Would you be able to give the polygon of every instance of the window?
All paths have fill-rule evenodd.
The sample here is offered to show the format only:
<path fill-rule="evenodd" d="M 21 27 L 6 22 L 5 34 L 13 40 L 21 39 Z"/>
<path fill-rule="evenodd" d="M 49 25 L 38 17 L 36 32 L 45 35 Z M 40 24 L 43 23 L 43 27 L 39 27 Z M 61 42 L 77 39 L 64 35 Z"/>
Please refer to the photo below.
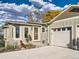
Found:
<path fill-rule="evenodd" d="M 58 28 L 57 30 L 60 31 L 62 29 Z"/>
<path fill-rule="evenodd" d="M 5 30 L 5 38 L 7 38 L 7 27 Z"/>
<path fill-rule="evenodd" d="M 20 36 L 20 30 L 19 26 L 16 26 L 16 38 L 19 38 Z"/>
<path fill-rule="evenodd" d="M 25 28 L 25 38 L 28 38 L 28 28 Z"/>
<path fill-rule="evenodd" d="M 45 28 L 42 28 L 42 32 L 45 32 Z"/>
<path fill-rule="evenodd" d="M 12 29 L 12 39 L 13 37 L 13 27 Z"/>
<path fill-rule="evenodd" d="M 68 27 L 67 30 L 71 30 L 71 27 Z"/>
<path fill-rule="evenodd" d="M 38 40 L 38 27 L 34 27 L 34 40 Z"/>
<path fill-rule="evenodd" d="M 56 29 L 53 29 L 53 31 L 56 31 Z"/>
<path fill-rule="evenodd" d="M 62 31 L 65 31 L 66 29 L 67 28 L 62 28 Z"/>

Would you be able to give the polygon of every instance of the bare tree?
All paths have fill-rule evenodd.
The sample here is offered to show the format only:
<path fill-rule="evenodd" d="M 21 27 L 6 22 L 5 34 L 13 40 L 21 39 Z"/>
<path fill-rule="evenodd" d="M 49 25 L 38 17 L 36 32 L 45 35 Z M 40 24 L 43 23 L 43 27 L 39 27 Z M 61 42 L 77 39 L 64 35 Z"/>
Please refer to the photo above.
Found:
<path fill-rule="evenodd" d="M 37 10 L 33 10 L 35 11 L 31 11 L 28 16 L 28 22 L 30 23 L 34 23 L 32 22 L 37 23 L 43 22 L 42 21 L 42 13 L 41 13 Z"/>

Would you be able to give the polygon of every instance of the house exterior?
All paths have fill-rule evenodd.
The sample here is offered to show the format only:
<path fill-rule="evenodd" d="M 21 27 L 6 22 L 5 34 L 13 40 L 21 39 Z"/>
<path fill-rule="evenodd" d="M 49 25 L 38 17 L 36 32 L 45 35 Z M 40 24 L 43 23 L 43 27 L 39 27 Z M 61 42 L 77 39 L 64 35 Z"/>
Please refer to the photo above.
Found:
<path fill-rule="evenodd" d="M 49 35 L 48 33 L 48 38 L 50 45 L 58 46 L 63 47 L 67 47 L 77 49 L 79 48 L 79 5 L 71 5 L 71 6 L 67 8 L 67 9 L 62 12 L 57 16 L 49 22 L 48 23 L 48 31 Z"/>
<path fill-rule="evenodd" d="M 26 45 L 26 41 L 27 35 L 26 37 L 24 36 L 28 34 L 30 35 L 32 39 L 31 43 L 32 43 L 38 46 L 44 46 L 49 44 L 50 45 L 58 46 L 61 47 L 70 48 L 79 49 L 79 32 L 78 34 L 79 30 L 79 5 L 72 5 L 70 6 L 65 10 L 62 12 L 57 16 L 53 19 L 47 23 L 45 24 L 35 23 L 31 23 L 17 22 L 6 22 L 4 28 L 4 34 L 5 42 L 5 46 L 11 42 L 9 41 L 13 41 L 11 43 L 14 41 L 18 42 L 19 46 L 20 44 L 20 40 L 22 40 Z"/>
<path fill-rule="evenodd" d="M 45 24 L 33 23 L 17 22 L 9 21 L 10 22 L 6 22 L 3 28 L 4 28 L 4 32 L 5 46 L 9 45 L 8 44 L 12 45 L 10 44 L 14 44 L 18 43 L 19 46 L 20 44 L 21 39 L 25 45 L 26 43 L 27 45 L 26 39 L 28 39 L 29 34 L 32 40 L 31 43 L 37 46 L 45 46 L 47 43 L 47 31 L 46 33 L 47 29 L 47 28 Z M 44 40 L 44 44 L 43 42 Z"/>

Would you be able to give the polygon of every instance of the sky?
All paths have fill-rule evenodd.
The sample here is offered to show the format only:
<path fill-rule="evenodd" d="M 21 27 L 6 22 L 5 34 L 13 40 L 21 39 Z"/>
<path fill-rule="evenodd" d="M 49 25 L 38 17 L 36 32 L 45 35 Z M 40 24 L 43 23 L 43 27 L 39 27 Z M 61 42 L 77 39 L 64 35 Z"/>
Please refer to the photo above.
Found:
<path fill-rule="evenodd" d="M 56 10 L 63 10 L 67 8 L 69 6 L 75 4 L 79 4 L 79 0 L 0 0 L 0 21 L 7 20 L 5 21 L 10 20 L 15 20 L 13 21 L 18 20 L 19 21 L 28 20 L 28 16 L 30 15 L 30 12 L 35 11 L 35 10 L 41 13 L 45 13 L 50 10 L 53 10 L 51 11 Z M 32 13 L 33 18 L 36 17 L 34 13 Z"/>
<path fill-rule="evenodd" d="M 69 4 L 77 4 L 79 1 L 79 0 L 52 0 L 52 3 L 56 4 L 57 6 L 61 6 L 62 7 Z"/>
<path fill-rule="evenodd" d="M 79 0 L 44 0 L 42 1 L 50 2 L 58 6 L 61 6 L 62 7 L 69 4 L 77 4 L 79 1 Z M 22 4 L 30 4 L 28 5 L 32 4 L 28 1 L 30 0 L 0 0 L 1 1 L 4 3 L 15 3 L 19 5 Z"/>

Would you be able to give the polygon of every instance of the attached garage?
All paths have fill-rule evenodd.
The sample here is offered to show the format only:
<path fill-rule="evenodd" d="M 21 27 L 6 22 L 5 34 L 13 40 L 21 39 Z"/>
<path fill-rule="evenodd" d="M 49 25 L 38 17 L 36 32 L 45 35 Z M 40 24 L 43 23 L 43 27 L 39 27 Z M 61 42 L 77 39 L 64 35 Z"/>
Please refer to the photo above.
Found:
<path fill-rule="evenodd" d="M 48 28 L 49 33 L 48 31 L 48 35 L 49 39 L 48 37 L 50 45 L 58 46 L 63 47 L 68 47 L 74 49 L 79 49 L 79 25 L 78 27 L 79 23 L 79 5 L 71 5 L 71 6 L 67 8 L 67 9 L 62 12 L 57 16 L 51 20 L 48 24 L 49 25 Z"/>
<path fill-rule="evenodd" d="M 68 47 L 71 37 L 71 27 L 66 27 L 68 28 L 57 28 L 52 30 L 52 36 L 53 38 L 51 39 L 54 39 L 52 43 L 54 46 L 67 47 Z"/>

